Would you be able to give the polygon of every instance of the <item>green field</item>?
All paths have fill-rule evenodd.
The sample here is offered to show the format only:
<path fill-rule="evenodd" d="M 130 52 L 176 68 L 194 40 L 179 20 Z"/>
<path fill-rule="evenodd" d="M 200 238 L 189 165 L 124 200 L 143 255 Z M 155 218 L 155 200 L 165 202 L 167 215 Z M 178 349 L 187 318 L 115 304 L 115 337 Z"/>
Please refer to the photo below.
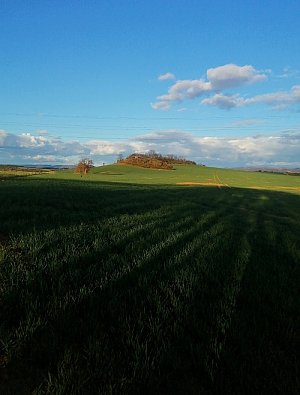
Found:
<path fill-rule="evenodd" d="M 299 347 L 300 213 L 300 177 L 277 174 L 256 173 L 192 166 L 179 166 L 174 170 L 155 170 L 113 165 L 93 169 L 90 174 L 82 177 L 71 170 L 21 176 L 0 174 L 0 394 L 5 394 L 204 394 L 299 394 L 297 354 Z"/>
<path fill-rule="evenodd" d="M 203 186 L 214 186 L 210 184 L 220 184 L 224 186 L 270 190 L 281 191 L 286 191 L 300 194 L 300 176 L 292 176 L 283 174 L 251 172 L 242 171 L 189 165 L 176 166 L 176 170 L 155 170 L 123 165 L 112 165 L 108 166 L 95 168 L 86 176 L 80 177 L 80 175 L 76 174 L 71 170 L 53 173 L 51 178 L 60 179 L 121 183 L 152 185 L 162 185 L 164 186 L 175 185 L 179 183 L 203 183 Z"/>

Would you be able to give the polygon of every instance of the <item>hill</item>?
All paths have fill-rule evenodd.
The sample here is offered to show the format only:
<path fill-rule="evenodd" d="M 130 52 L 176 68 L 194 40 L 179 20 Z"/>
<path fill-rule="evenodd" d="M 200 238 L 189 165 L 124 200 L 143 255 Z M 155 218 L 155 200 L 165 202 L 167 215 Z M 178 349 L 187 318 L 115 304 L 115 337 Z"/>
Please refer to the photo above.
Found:
<path fill-rule="evenodd" d="M 120 164 L 127 164 L 141 167 L 158 169 L 171 170 L 173 169 L 173 165 L 185 164 L 188 165 L 196 165 L 196 163 L 192 161 L 177 157 L 174 155 L 168 155 L 164 156 L 160 154 L 154 152 L 146 154 L 135 153 L 131 155 L 124 159 L 119 159 L 117 163 Z"/>

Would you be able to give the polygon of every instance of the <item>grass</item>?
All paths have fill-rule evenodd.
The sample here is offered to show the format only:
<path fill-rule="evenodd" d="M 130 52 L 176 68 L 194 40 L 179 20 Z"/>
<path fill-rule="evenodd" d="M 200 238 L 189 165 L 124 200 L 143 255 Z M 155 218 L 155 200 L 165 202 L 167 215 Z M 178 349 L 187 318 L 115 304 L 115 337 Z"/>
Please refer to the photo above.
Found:
<path fill-rule="evenodd" d="M 32 168 L 28 168 L 19 166 L 4 165 L 0 165 L 0 181 L 3 181 L 8 178 L 24 176 L 38 175 L 45 174 L 49 174 L 54 173 L 54 171 L 49 169 Z"/>
<path fill-rule="evenodd" d="M 6 179 L 0 185 L 0 337 L 1 341 L 0 366 L 1 394 L 161 394 L 295 394 L 299 392 L 297 377 L 297 348 L 299 324 L 299 300 L 298 296 L 300 249 L 300 206 L 298 177 L 207 168 L 179 166 L 175 171 L 162 171 L 121 166 L 96 168 L 85 178 L 68 171 Z M 210 179 L 221 180 L 222 186 L 197 186 L 175 185 L 182 182 L 214 183 Z"/>
<path fill-rule="evenodd" d="M 179 183 L 188 183 L 221 184 L 223 186 L 281 191 L 286 191 L 300 194 L 300 177 L 290 176 L 292 175 L 253 172 L 248 172 L 228 169 L 208 168 L 200 166 L 188 165 L 179 165 L 175 166 L 175 170 L 161 170 L 140 168 L 128 165 L 111 165 L 109 166 L 99 167 L 92 169 L 88 175 L 81 177 L 72 170 L 59 171 L 51 173 L 51 179 L 87 181 L 102 182 L 107 183 L 107 182 L 128 184 L 157 185 L 175 185 Z"/>

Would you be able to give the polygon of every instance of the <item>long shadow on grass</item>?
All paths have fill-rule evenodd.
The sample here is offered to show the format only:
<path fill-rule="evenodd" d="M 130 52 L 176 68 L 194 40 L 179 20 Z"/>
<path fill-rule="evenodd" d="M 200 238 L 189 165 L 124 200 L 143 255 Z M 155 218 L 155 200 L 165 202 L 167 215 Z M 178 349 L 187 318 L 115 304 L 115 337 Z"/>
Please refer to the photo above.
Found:
<path fill-rule="evenodd" d="M 6 347 L 2 352 L 2 361 L 8 356 L 8 376 L 4 382 L 6 393 L 30 393 L 41 384 L 39 393 L 163 393 L 168 394 L 205 393 L 279 393 L 296 391 L 295 348 L 296 314 L 299 309 L 296 292 L 299 275 L 300 211 L 300 197 L 282 193 L 238 189 L 135 187 L 92 186 L 83 205 L 84 186 L 75 184 L 66 191 L 67 196 L 73 196 L 72 207 L 81 207 L 82 215 L 69 218 L 63 210 L 58 220 L 46 224 L 44 228 L 62 227 L 75 229 L 85 217 L 84 226 L 78 227 L 79 235 L 69 238 L 69 248 L 61 255 L 53 255 L 54 264 L 47 270 L 51 260 L 51 246 L 44 271 L 40 270 L 48 242 L 38 254 L 26 253 L 26 244 L 5 257 L 4 264 L 13 258 L 11 273 L 1 267 L 6 279 L 13 278 L 13 282 L 3 281 L 1 291 L 3 302 L 1 308 L 3 337 Z M 47 204 L 61 194 L 46 187 L 39 196 L 34 185 L 33 202 L 48 197 Z M 29 230 L 35 227 L 35 235 L 39 233 L 34 219 L 28 218 Z M 20 274 L 13 271 L 21 257 L 24 261 Z M 123 211 L 137 214 L 134 222 L 123 216 Z M 105 243 L 95 244 L 93 232 Z M 100 203 L 103 211 L 89 214 Z M 50 211 L 59 212 L 57 201 Z M 110 217 L 115 217 L 120 220 L 109 223 Z M 63 190 L 65 185 L 58 182 L 58 189 Z M 101 223 L 107 224 L 103 234 Z M 74 247 L 81 245 L 81 252 Z"/>
<path fill-rule="evenodd" d="M 205 219 L 187 232 L 180 232 L 182 225 L 176 226 L 176 224 L 167 232 L 165 240 L 161 240 L 162 234 L 156 238 L 151 237 L 150 247 L 144 256 L 140 258 L 136 255 L 136 265 L 126 270 L 126 260 L 125 263 L 125 272 L 122 276 L 118 276 L 105 286 L 98 289 L 92 295 L 77 301 L 76 306 L 71 300 L 61 313 L 54 310 L 54 317 L 50 315 L 48 319 L 55 328 L 56 337 L 54 341 L 49 335 L 49 329 L 47 325 L 43 330 L 36 331 L 32 335 L 25 353 L 29 356 L 32 352 L 35 344 L 39 344 L 38 352 L 34 359 L 40 358 L 38 353 L 42 353 L 42 360 L 39 361 L 39 365 L 46 362 L 50 363 L 53 358 L 58 357 L 62 346 L 67 347 L 76 347 L 79 337 L 83 343 L 94 332 L 94 336 L 97 340 L 100 332 L 103 336 L 112 329 L 115 333 L 115 338 L 122 338 L 117 332 L 122 333 L 120 326 L 120 318 L 124 305 L 130 306 L 138 316 L 141 307 L 145 316 L 144 306 L 140 306 L 140 298 L 144 297 L 149 284 L 155 285 L 161 276 L 167 277 L 168 267 L 172 267 L 172 271 L 177 267 L 172 261 L 174 248 L 181 249 L 191 239 L 193 240 L 200 230 L 204 231 L 207 226 Z M 123 361 L 126 355 L 124 348 L 126 344 L 117 351 L 118 345 L 109 339 L 110 349 L 109 354 L 104 356 L 109 364 L 109 356 L 121 352 Z M 77 322 L 76 327 L 72 325 L 80 315 L 81 320 Z M 116 375 L 114 379 L 117 385 L 120 380 Z M 169 236 L 170 231 L 175 232 L 175 237 Z M 37 285 L 42 282 L 42 278 L 37 278 Z M 137 371 L 141 371 L 140 366 L 133 366 Z M 110 373 L 100 369 L 103 375 Z M 107 376 L 104 384 L 109 385 Z M 151 244 L 156 243 L 155 248 L 151 248 Z M 185 254 L 183 258 L 187 259 L 189 255 Z M 70 289 L 67 282 L 65 288 Z M 113 320 L 113 328 L 109 328 Z M 46 282 L 42 288 L 46 289 Z M 70 278 L 70 283 L 75 278 Z M 79 282 L 78 287 L 83 287 Z M 79 258 L 85 260 L 85 256 Z M 39 289 L 38 294 L 43 290 Z M 65 295 L 61 295 L 62 300 Z M 118 265 L 117 261 L 113 264 Z"/>
<path fill-rule="evenodd" d="M 126 214 L 142 213 L 151 209 L 155 209 L 164 205 L 180 201 L 185 196 L 181 192 L 177 193 L 164 188 L 130 185 L 122 185 L 110 183 L 55 180 L 20 179 L 14 182 L 7 182 L 0 190 L 1 209 L 0 214 L 0 232 L 5 233 L 27 233 L 35 229 L 49 229 L 60 226 L 84 223 L 92 223 L 119 214 Z"/>
<path fill-rule="evenodd" d="M 276 216 L 277 205 L 283 205 L 285 212 L 293 216 L 294 207 L 299 205 L 299 197 L 291 194 L 262 191 L 236 189 L 198 188 L 169 187 L 151 185 L 117 184 L 105 182 L 84 182 L 73 180 L 50 180 L 21 178 L 15 181 L 8 182 L 1 185 L 0 192 L 1 209 L 0 214 L 0 232 L 17 234 L 30 232 L 34 229 L 40 230 L 51 229 L 55 227 L 83 223 L 92 223 L 110 217 L 114 215 L 140 213 L 163 206 L 182 203 L 186 200 L 190 203 L 202 205 L 203 209 L 212 207 L 213 205 L 224 204 L 233 209 L 237 208 L 245 210 L 245 216 L 248 210 L 256 210 L 260 205 L 273 211 Z M 268 201 L 263 201 L 263 196 L 267 196 Z M 291 209 L 289 213 L 287 209 L 287 203 Z"/>

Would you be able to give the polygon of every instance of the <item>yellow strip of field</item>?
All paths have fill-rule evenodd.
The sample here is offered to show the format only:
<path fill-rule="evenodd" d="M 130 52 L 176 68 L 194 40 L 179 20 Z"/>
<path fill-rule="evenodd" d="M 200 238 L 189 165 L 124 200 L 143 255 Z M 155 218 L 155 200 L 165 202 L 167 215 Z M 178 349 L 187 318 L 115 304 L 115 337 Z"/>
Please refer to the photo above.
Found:
<path fill-rule="evenodd" d="M 225 185 L 221 183 L 211 182 L 179 182 L 175 184 L 177 185 L 181 185 L 192 186 L 216 186 L 221 187 L 225 186 Z"/>

